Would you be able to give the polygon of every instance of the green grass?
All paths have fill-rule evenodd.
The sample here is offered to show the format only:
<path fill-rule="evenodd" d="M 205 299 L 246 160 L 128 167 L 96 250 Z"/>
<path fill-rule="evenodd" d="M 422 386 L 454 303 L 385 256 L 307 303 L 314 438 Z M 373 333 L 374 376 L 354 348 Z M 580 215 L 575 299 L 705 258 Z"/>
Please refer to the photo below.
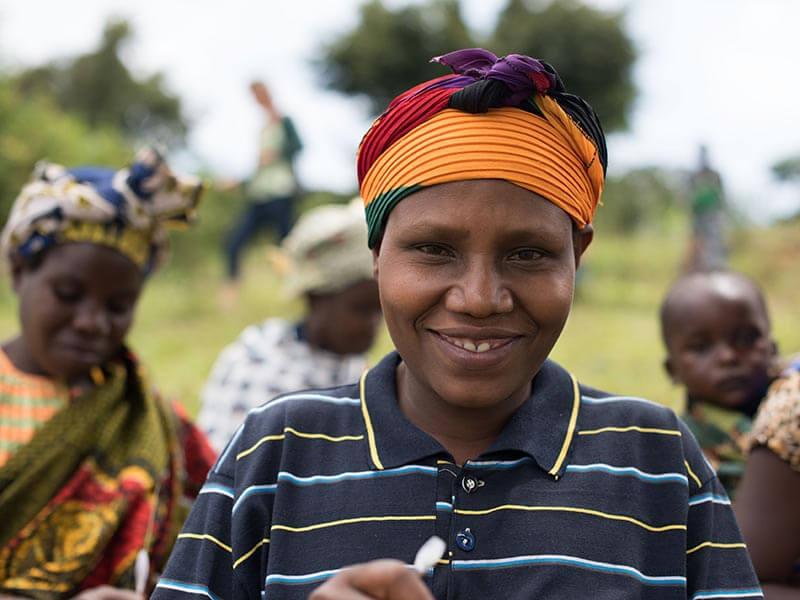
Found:
<path fill-rule="evenodd" d="M 646 397 L 679 409 L 682 401 L 680 390 L 671 386 L 661 368 L 663 353 L 658 331 L 657 307 L 671 280 L 677 275 L 685 242 L 683 235 L 656 234 L 628 237 L 605 235 L 601 231 L 587 254 L 574 308 L 566 328 L 553 353 L 554 358 L 569 368 L 583 382 L 609 391 Z M 303 307 L 282 297 L 279 280 L 263 259 L 263 251 L 255 250 L 248 255 L 245 265 L 245 282 L 237 311 L 224 312 L 218 303 L 223 271 L 218 257 L 197 252 L 195 264 L 188 266 L 186 260 L 177 261 L 153 277 L 142 299 L 130 340 L 163 391 L 182 400 L 191 411 L 196 410 L 198 394 L 218 352 L 248 325 L 272 315 L 298 317 Z M 735 234 L 732 265 L 757 278 L 765 287 L 772 312 L 775 335 L 783 352 L 800 351 L 800 313 L 797 309 L 797 265 L 800 258 L 800 225 L 784 225 L 766 230 L 752 229 Z M 6 339 L 17 331 L 16 305 L 7 285 L 0 293 L 0 338 Z M 373 354 L 373 361 L 392 346 L 384 331 Z"/>

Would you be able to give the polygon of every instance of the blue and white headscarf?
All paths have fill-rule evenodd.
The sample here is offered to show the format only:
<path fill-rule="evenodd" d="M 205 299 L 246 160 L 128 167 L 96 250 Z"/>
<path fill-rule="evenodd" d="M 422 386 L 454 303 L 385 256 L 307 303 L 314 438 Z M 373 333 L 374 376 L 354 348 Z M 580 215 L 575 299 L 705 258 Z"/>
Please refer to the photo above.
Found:
<path fill-rule="evenodd" d="M 198 178 L 175 175 L 168 167 L 161 152 L 150 146 L 140 152 L 131 166 L 120 170 L 97 167 L 82 167 L 71 169 L 53 163 L 41 162 L 37 164 L 31 181 L 23 187 L 13 206 L 3 231 L 0 243 L 6 261 L 30 259 L 56 245 L 71 242 L 88 242 L 111 247 L 126 255 L 146 272 L 150 272 L 162 265 L 168 249 L 167 228 L 188 224 L 193 218 L 203 188 Z"/>

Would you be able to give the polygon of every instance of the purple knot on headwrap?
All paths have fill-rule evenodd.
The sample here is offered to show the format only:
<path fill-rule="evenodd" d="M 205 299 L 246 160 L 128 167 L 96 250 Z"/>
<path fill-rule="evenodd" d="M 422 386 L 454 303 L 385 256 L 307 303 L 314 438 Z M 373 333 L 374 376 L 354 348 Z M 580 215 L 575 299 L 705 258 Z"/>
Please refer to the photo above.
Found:
<path fill-rule="evenodd" d="M 454 51 L 441 56 L 434 57 L 431 62 L 435 62 L 448 66 L 457 74 L 471 77 L 477 80 L 488 79 L 498 80 L 507 85 L 511 93 L 503 104 L 509 106 L 515 106 L 535 93 L 544 94 L 554 91 L 559 91 L 562 86 L 554 71 L 539 60 L 519 54 L 512 54 L 499 58 L 490 51 L 479 48 L 471 48 Z"/>

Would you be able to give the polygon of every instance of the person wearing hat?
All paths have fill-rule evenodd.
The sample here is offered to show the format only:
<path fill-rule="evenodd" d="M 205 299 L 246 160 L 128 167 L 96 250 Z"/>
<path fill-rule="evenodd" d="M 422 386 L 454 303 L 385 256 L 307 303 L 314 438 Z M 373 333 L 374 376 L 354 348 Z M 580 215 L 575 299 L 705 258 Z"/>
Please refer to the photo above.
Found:
<path fill-rule="evenodd" d="M 202 434 L 190 424 L 180 407 L 167 402 L 154 390 L 144 369 L 125 343 L 142 289 L 167 256 L 167 227 L 191 221 L 202 189 L 199 180 L 172 174 L 159 150 L 147 148 L 129 168 L 117 170 L 94 167 L 68 168 L 42 162 L 15 201 L 2 234 L 2 250 L 18 300 L 20 331 L 2 344 L 0 359 L 0 595 L 48 598 L 126 599 L 140 597 L 149 586 L 149 578 L 162 569 L 192 501 L 216 456 Z"/>
<path fill-rule="evenodd" d="M 196 596 L 282 600 L 496 600 L 601 599 L 695 600 L 762 597 L 725 492 L 688 429 L 670 409 L 640 399 L 601 392 L 581 383 L 569 370 L 548 358 L 570 314 L 577 265 L 593 238 L 592 219 L 602 191 L 607 160 L 604 136 L 598 118 L 586 101 L 567 92 L 555 69 L 542 61 L 516 54 L 500 58 L 483 49 L 466 49 L 436 58 L 455 73 L 420 84 L 397 97 L 366 133 L 358 152 L 358 173 L 383 313 L 395 349 L 355 384 L 290 394 L 251 411 L 215 465 L 183 531 L 194 538 L 179 541 L 153 596 L 157 600 Z M 445 541 L 442 556 L 415 556 L 433 535 Z M 585 339 L 602 356 L 604 340 Z"/>
<path fill-rule="evenodd" d="M 346 205 L 326 205 L 311 210 L 302 217 L 285 240 L 273 261 L 283 273 L 286 294 L 305 301 L 306 311 L 298 323 L 274 317 L 246 328 L 237 340 L 222 351 L 203 390 L 198 422 L 216 448 L 222 449 L 243 421 L 248 411 L 284 393 L 300 389 L 332 387 L 356 381 L 366 367 L 365 353 L 373 344 L 380 321 L 380 307 L 376 284 L 372 276 L 372 258 L 366 247 L 366 229 L 359 199 Z"/>

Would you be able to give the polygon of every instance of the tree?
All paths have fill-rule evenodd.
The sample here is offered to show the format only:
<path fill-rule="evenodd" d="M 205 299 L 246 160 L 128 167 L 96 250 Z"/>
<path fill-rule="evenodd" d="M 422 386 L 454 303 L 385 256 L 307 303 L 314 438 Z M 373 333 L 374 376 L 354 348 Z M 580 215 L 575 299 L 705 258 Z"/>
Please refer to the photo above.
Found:
<path fill-rule="evenodd" d="M 417 83 L 448 72 L 439 65 L 428 64 L 430 58 L 459 48 L 482 45 L 500 55 L 515 51 L 541 58 L 555 65 L 570 91 L 586 98 L 597 111 L 607 131 L 624 128 L 635 94 L 631 71 L 637 55 L 633 44 L 624 31 L 623 13 L 601 11 L 586 6 L 575 0 L 534 1 L 510 0 L 501 13 L 493 33 L 483 40 L 467 30 L 456 0 L 430 0 L 426 3 L 392 9 L 385 7 L 380 0 L 372 0 L 362 7 L 359 22 L 355 28 L 323 47 L 317 66 L 326 86 L 346 94 L 367 96 L 373 113 L 380 113 L 393 97 Z"/>
<path fill-rule="evenodd" d="M 773 174 L 777 180 L 786 182 L 791 181 L 800 181 L 800 156 L 796 156 L 781 160 L 772 166 L 772 170 Z"/>
<path fill-rule="evenodd" d="M 423 80 L 443 74 L 441 65 L 428 64 L 431 58 L 458 48 L 473 45 L 472 39 L 464 23 L 456 0 L 432 0 L 428 4 L 407 6 L 392 10 L 384 6 L 380 0 L 371 0 L 361 7 L 360 22 L 353 30 L 323 47 L 321 60 L 316 63 L 325 84 L 329 87 L 349 95 L 364 95 L 369 99 L 372 113 L 380 113 L 394 96 Z"/>
<path fill-rule="evenodd" d="M 598 114 L 606 132 L 623 129 L 627 126 L 627 116 L 635 97 L 635 89 L 632 78 L 632 68 L 636 58 L 636 51 L 632 42 L 625 32 L 622 12 L 605 12 L 587 6 L 576 0 L 509 0 L 499 19 L 491 38 L 490 48 L 497 54 L 516 52 L 540 58 L 554 65 L 569 91 L 586 99 Z"/>
<path fill-rule="evenodd" d="M 631 170 L 619 175 L 608 177 L 602 197 L 603 205 L 598 208 L 594 222 L 596 230 L 629 233 L 646 228 L 657 228 L 669 221 L 668 214 L 677 210 L 683 210 L 679 207 L 685 200 L 685 174 L 669 171 L 656 167 L 644 167 Z"/>
<path fill-rule="evenodd" d="M 125 165 L 132 157 L 132 152 L 120 133 L 112 128 L 103 126 L 90 129 L 80 118 L 65 113 L 45 97 L 35 94 L 24 98 L 14 84 L 3 77 L 0 81 L 0 114 L 4 115 L 0 122 L 0 219 L 4 220 L 15 198 L 23 185 L 28 179 L 36 160 L 45 159 L 71 166 L 83 164 L 95 164 L 113 166 Z"/>
<path fill-rule="evenodd" d="M 121 52 L 134 33 L 126 21 L 110 21 L 106 26 L 97 50 L 65 61 L 57 61 L 22 72 L 18 77 L 19 90 L 25 95 L 38 94 L 51 96 L 60 109 L 80 116 L 92 127 L 110 126 L 121 130 L 128 138 L 137 143 L 157 140 L 167 144 L 182 141 L 188 127 L 182 112 L 180 99 L 166 90 L 162 73 L 157 73 L 143 79 L 135 78 L 121 58 Z"/>

